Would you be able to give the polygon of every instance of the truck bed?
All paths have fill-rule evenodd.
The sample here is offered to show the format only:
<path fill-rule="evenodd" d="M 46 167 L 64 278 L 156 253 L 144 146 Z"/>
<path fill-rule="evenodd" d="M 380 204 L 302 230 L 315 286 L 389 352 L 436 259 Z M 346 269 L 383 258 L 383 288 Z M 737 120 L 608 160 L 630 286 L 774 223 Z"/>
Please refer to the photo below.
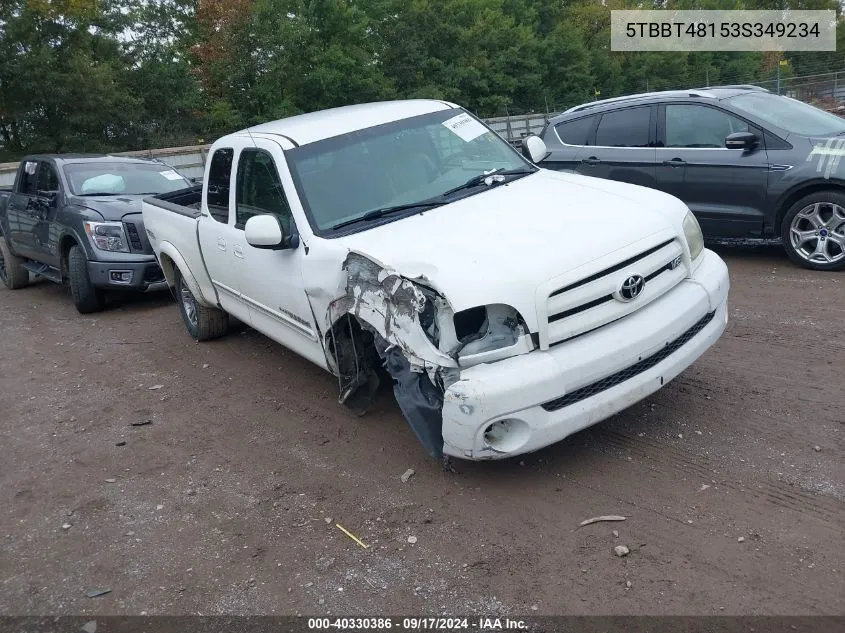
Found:
<path fill-rule="evenodd" d="M 207 305 L 217 304 L 216 294 L 204 264 L 198 237 L 198 222 L 201 212 L 202 187 L 198 185 L 176 191 L 145 198 L 142 203 L 142 212 L 149 241 L 171 287 L 175 285 L 175 277 L 177 272 L 187 280 L 188 285 L 198 301 Z"/>

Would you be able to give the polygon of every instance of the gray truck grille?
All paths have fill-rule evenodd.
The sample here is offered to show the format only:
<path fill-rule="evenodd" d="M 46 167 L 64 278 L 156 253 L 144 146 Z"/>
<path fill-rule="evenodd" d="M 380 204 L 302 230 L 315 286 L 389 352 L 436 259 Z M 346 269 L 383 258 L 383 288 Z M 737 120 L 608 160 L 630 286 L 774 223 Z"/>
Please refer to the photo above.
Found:
<path fill-rule="evenodd" d="M 130 246 L 135 251 L 143 251 L 144 247 L 139 233 L 134 223 L 130 221 L 126 221 L 125 224 L 127 234 Z"/>
<path fill-rule="evenodd" d="M 547 411 L 555 411 L 600 393 L 625 381 L 655 366 L 679 349 L 697 334 L 713 319 L 715 312 L 709 312 L 680 336 L 667 344 L 664 348 L 652 355 L 626 368 L 595 382 L 568 393 L 561 397 L 540 405 Z"/>

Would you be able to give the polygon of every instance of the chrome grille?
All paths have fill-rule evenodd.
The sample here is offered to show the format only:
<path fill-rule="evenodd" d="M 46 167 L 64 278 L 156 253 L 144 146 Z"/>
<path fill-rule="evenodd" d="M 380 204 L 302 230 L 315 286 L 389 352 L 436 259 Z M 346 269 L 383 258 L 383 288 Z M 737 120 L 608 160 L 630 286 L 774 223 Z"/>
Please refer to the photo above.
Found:
<path fill-rule="evenodd" d="M 687 271 L 682 261 L 683 249 L 678 239 L 673 238 L 656 244 L 635 255 L 549 293 L 546 305 L 548 346 L 553 346 L 612 322 L 637 310 L 666 293 L 686 276 Z M 615 296 L 626 279 L 633 275 L 641 275 L 645 281 L 642 291 L 634 300 L 624 301 Z"/>

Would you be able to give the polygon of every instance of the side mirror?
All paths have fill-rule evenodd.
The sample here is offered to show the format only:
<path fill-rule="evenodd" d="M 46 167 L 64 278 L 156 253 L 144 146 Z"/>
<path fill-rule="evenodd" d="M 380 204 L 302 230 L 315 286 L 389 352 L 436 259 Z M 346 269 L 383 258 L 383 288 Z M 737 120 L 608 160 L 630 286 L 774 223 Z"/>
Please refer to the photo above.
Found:
<path fill-rule="evenodd" d="M 55 190 L 38 190 L 36 193 L 37 196 L 42 199 L 51 207 L 57 203 L 59 192 Z"/>
<path fill-rule="evenodd" d="M 535 135 L 529 135 L 522 140 L 522 152 L 525 157 L 535 164 L 540 162 L 546 158 L 549 154 L 546 145 L 542 139 Z"/>
<path fill-rule="evenodd" d="M 249 218 L 244 226 L 246 242 L 256 248 L 272 250 L 281 250 L 298 247 L 299 242 L 298 235 L 285 235 L 279 220 L 273 214 L 260 214 Z"/>
<path fill-rule="evenodd" d="M 727 136 L 725 140 L 725 147 L 729 149 L 737 149 L 748 150 L 754 148 L 759 142 L 757 135 L 751 132 L 736 132 Z"/>

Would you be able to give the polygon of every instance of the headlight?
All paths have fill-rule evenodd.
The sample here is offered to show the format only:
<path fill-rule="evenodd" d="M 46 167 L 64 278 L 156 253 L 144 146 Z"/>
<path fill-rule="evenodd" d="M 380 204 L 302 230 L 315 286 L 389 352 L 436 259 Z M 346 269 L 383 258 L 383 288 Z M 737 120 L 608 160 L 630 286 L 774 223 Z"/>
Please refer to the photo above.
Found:
<path fill-rule="evenodd" d="M 118 222 L 99 222 L 85 221 L 84 224 L 86 232 L 92 241 L 96 248 L 100 250 L 114 252 L 130 252 L 122 223 Z"/>
<path fill-rule="evenodd" d="M 704 247 L 703 237 L 701 229 L 697 220 L 692 212 L 688 212 L 683 222 L 683 228 L 685 236 L 690 252 L 691 260 L 695 260 L 701 253 Z"/>

